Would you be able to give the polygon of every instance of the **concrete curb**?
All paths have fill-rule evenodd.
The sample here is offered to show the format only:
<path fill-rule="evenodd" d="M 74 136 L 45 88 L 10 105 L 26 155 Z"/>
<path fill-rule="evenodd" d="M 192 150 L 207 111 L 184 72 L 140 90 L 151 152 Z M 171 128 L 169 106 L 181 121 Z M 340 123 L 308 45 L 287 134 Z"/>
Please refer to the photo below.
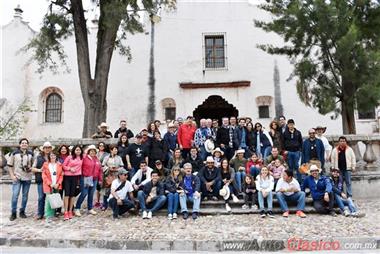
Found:
<path fill-rule="evenodd" d="M 63 239 L 33 239 L 11 238 L 0 237 L 0 246 L 32 247 L 55 248 L 92 248 L 118 250 L 141 250 L 164 251 L 242 251 L 286 251 L 321 250 L 330 250 L 334 249 L 333 243 L 336 243 L 335 247 L 339 246 L 339 250 L 371 250 L 380 249 L 380 236 L 376 237 L 370 237 L 326 239 L 313 239 L 308 240 L 292 239 L 293 245 L 289 243 L 289 239 L 283 240 L 265 239 L 218 241 L 193 241 L 177 240 L 173 241 L 169 240 L 152 240 L 144 241 L 138 240 L 134 241 L 130 240 L 95 240 L 91 239 L 87 240 Z"/>

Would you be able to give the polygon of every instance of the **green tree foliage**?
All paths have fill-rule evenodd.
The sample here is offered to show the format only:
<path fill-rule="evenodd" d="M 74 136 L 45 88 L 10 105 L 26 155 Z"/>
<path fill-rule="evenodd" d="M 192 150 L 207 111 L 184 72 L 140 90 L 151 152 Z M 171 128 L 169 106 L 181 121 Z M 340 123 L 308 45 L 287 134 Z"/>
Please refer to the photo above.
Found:
<path fill-rule="evenodd" d="M 259 45 L 258 47 L 271 54 L 287 55 L 294 66 L 294 70 L 290 78 L 297 78 L 297 91 L 301 100 L 307 105 L 317 108 L 322 115 L 334 111 L 337 115 L 342 114 L 343 133 L 356 133 L 354 113 L 356 109 L 366 111 L 374 108 L 379 103 L 380 97 L 380 2 L 371 0 L 268 0 L 266 4 L 261 4 L 260 8 L 272 14 L 273 19 L 269 22 L 255 20 L 255 25 L 269 32 L 275 32 L 284 39 L 285 45 L 281 47 L 270 45 Z"/>

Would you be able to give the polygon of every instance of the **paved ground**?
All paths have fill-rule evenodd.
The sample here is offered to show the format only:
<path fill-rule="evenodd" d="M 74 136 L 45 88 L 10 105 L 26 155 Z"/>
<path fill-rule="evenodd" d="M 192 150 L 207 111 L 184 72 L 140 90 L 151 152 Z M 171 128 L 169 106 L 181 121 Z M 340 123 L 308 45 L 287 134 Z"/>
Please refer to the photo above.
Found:
<path fill-rule="evenodd" d="M 41 239 L 52 239 L 81 240 L 86 239 L 95 240 L 99 239 L 113 241 L 125 241 L 130 240 L 151 241 L 166 240 L 164 241 L 185 240 L 216 241 L 265 239 L 284 240 L 291 238 L 304 239 L 334 239 L 352 237 L 380 237 L 380 202 L 363 200 L 357 201 L 361 211 L 368 215 L 363 218 L 348 218 L 341 216 L 336 217 L 316 215 L 309 215 L 304 220 L 292 215 L 287 219 L 277 216 L 273 219 L 266 218 L 262 219 L 257 215 L 236 215 L 202 216 L 196 221 L 189 220 L 185 221 L 181 218 L 169 222 L 165 216 L 154 216 L 152 220 L 143 220 L 139 216 L 129 215 L 116 222 L 112 221 L 110 211 L 102 212 L 95 216 L 87 215 L 67 221 L 60 218 L 51 224 L 47 224 L 43 221 L 36 221 L 32 216 L 36 209 L 37 202 L 35 185 L 31 186 L 30 198 L 28 203 L 27 214 L 31 216 L 26 219 L 18 219 L 12 222 L 8 220 L 10 205 L 10 185 L 1 184 L 0 187 L 1 191 L 0 228 L 0 238 L 20 238 L 24 240 Z"/>

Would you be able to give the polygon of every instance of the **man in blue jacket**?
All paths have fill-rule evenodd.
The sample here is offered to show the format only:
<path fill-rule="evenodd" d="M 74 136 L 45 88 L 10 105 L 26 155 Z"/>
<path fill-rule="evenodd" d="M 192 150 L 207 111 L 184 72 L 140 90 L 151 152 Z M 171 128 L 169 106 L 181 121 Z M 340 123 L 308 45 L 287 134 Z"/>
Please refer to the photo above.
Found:
<path fill-rule="evenodd" d="M 302 159 L 301 164 L 309 163 L 311 159 L 312 160 L 317 160 L 321 162 L 321 166 L 323 173 L 324 171 L 325 155 L 325 151 L 323 143 L 321 140 L 316 138 L 316 133 L 315 129 L 310 129 L 309 132 L 309 138 L 304 140 L 302 147 Z"/>
<path fill-rule="evenodd" d="M 194 220 L 197 219 L 200 208 L 201 197 L 200 190 L 200 180 L 198 176 L 192 174 L 192 163 L 185 163 L 183 167 L 185 175 L 180 183 L 180 194 L 179 198 L 180 200 L 181 212 L 183 215 L 183 219 L 187 220 L 188 216 L 187 201 L 189 201 L 193 203 L 192 217 Z"/>
<path fill-rule="evenodd" d="M 313 201 L 313 205 L 317 212 L 323 214 L 329 214 L 335 217 L 336 215 L 334 209 L 334 195 L 331 182 L 329 178 L 320 174 L 322 170 L 315 165 L 311 165 L 309 169 L 309 176 L 305 178 L 302 187 L 302 191 L 306 191 L 310 190 Z"/>

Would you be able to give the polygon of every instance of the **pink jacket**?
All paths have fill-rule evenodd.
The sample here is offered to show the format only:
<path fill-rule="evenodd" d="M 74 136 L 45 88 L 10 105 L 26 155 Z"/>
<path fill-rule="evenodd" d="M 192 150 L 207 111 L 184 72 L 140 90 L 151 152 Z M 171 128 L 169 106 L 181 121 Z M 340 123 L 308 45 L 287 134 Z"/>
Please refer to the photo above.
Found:
<path fill-rule="evenodd" d="M 89 155 L 85 154 L 83 158 L 82 171 L 82 175 L 86 177 L 91 176 L 93 176 L 94 180 L 98 180 L 100 183 L 102 180 L 102 169 L 101 164 L 97 156 L 92 157 Z"/>
<path fill-rule="evenodd" d="M 77 176 L 82 174 L 82 166 L 83 160 L 80 159 L 80 157 L 76 157 L 74 160 L 70 154 L 65 160 L 63 164 L 64 175 L 67 176 Z M 73 172 L 71 172 L 70 168 L 74 168 L 76 170 Z"/>

